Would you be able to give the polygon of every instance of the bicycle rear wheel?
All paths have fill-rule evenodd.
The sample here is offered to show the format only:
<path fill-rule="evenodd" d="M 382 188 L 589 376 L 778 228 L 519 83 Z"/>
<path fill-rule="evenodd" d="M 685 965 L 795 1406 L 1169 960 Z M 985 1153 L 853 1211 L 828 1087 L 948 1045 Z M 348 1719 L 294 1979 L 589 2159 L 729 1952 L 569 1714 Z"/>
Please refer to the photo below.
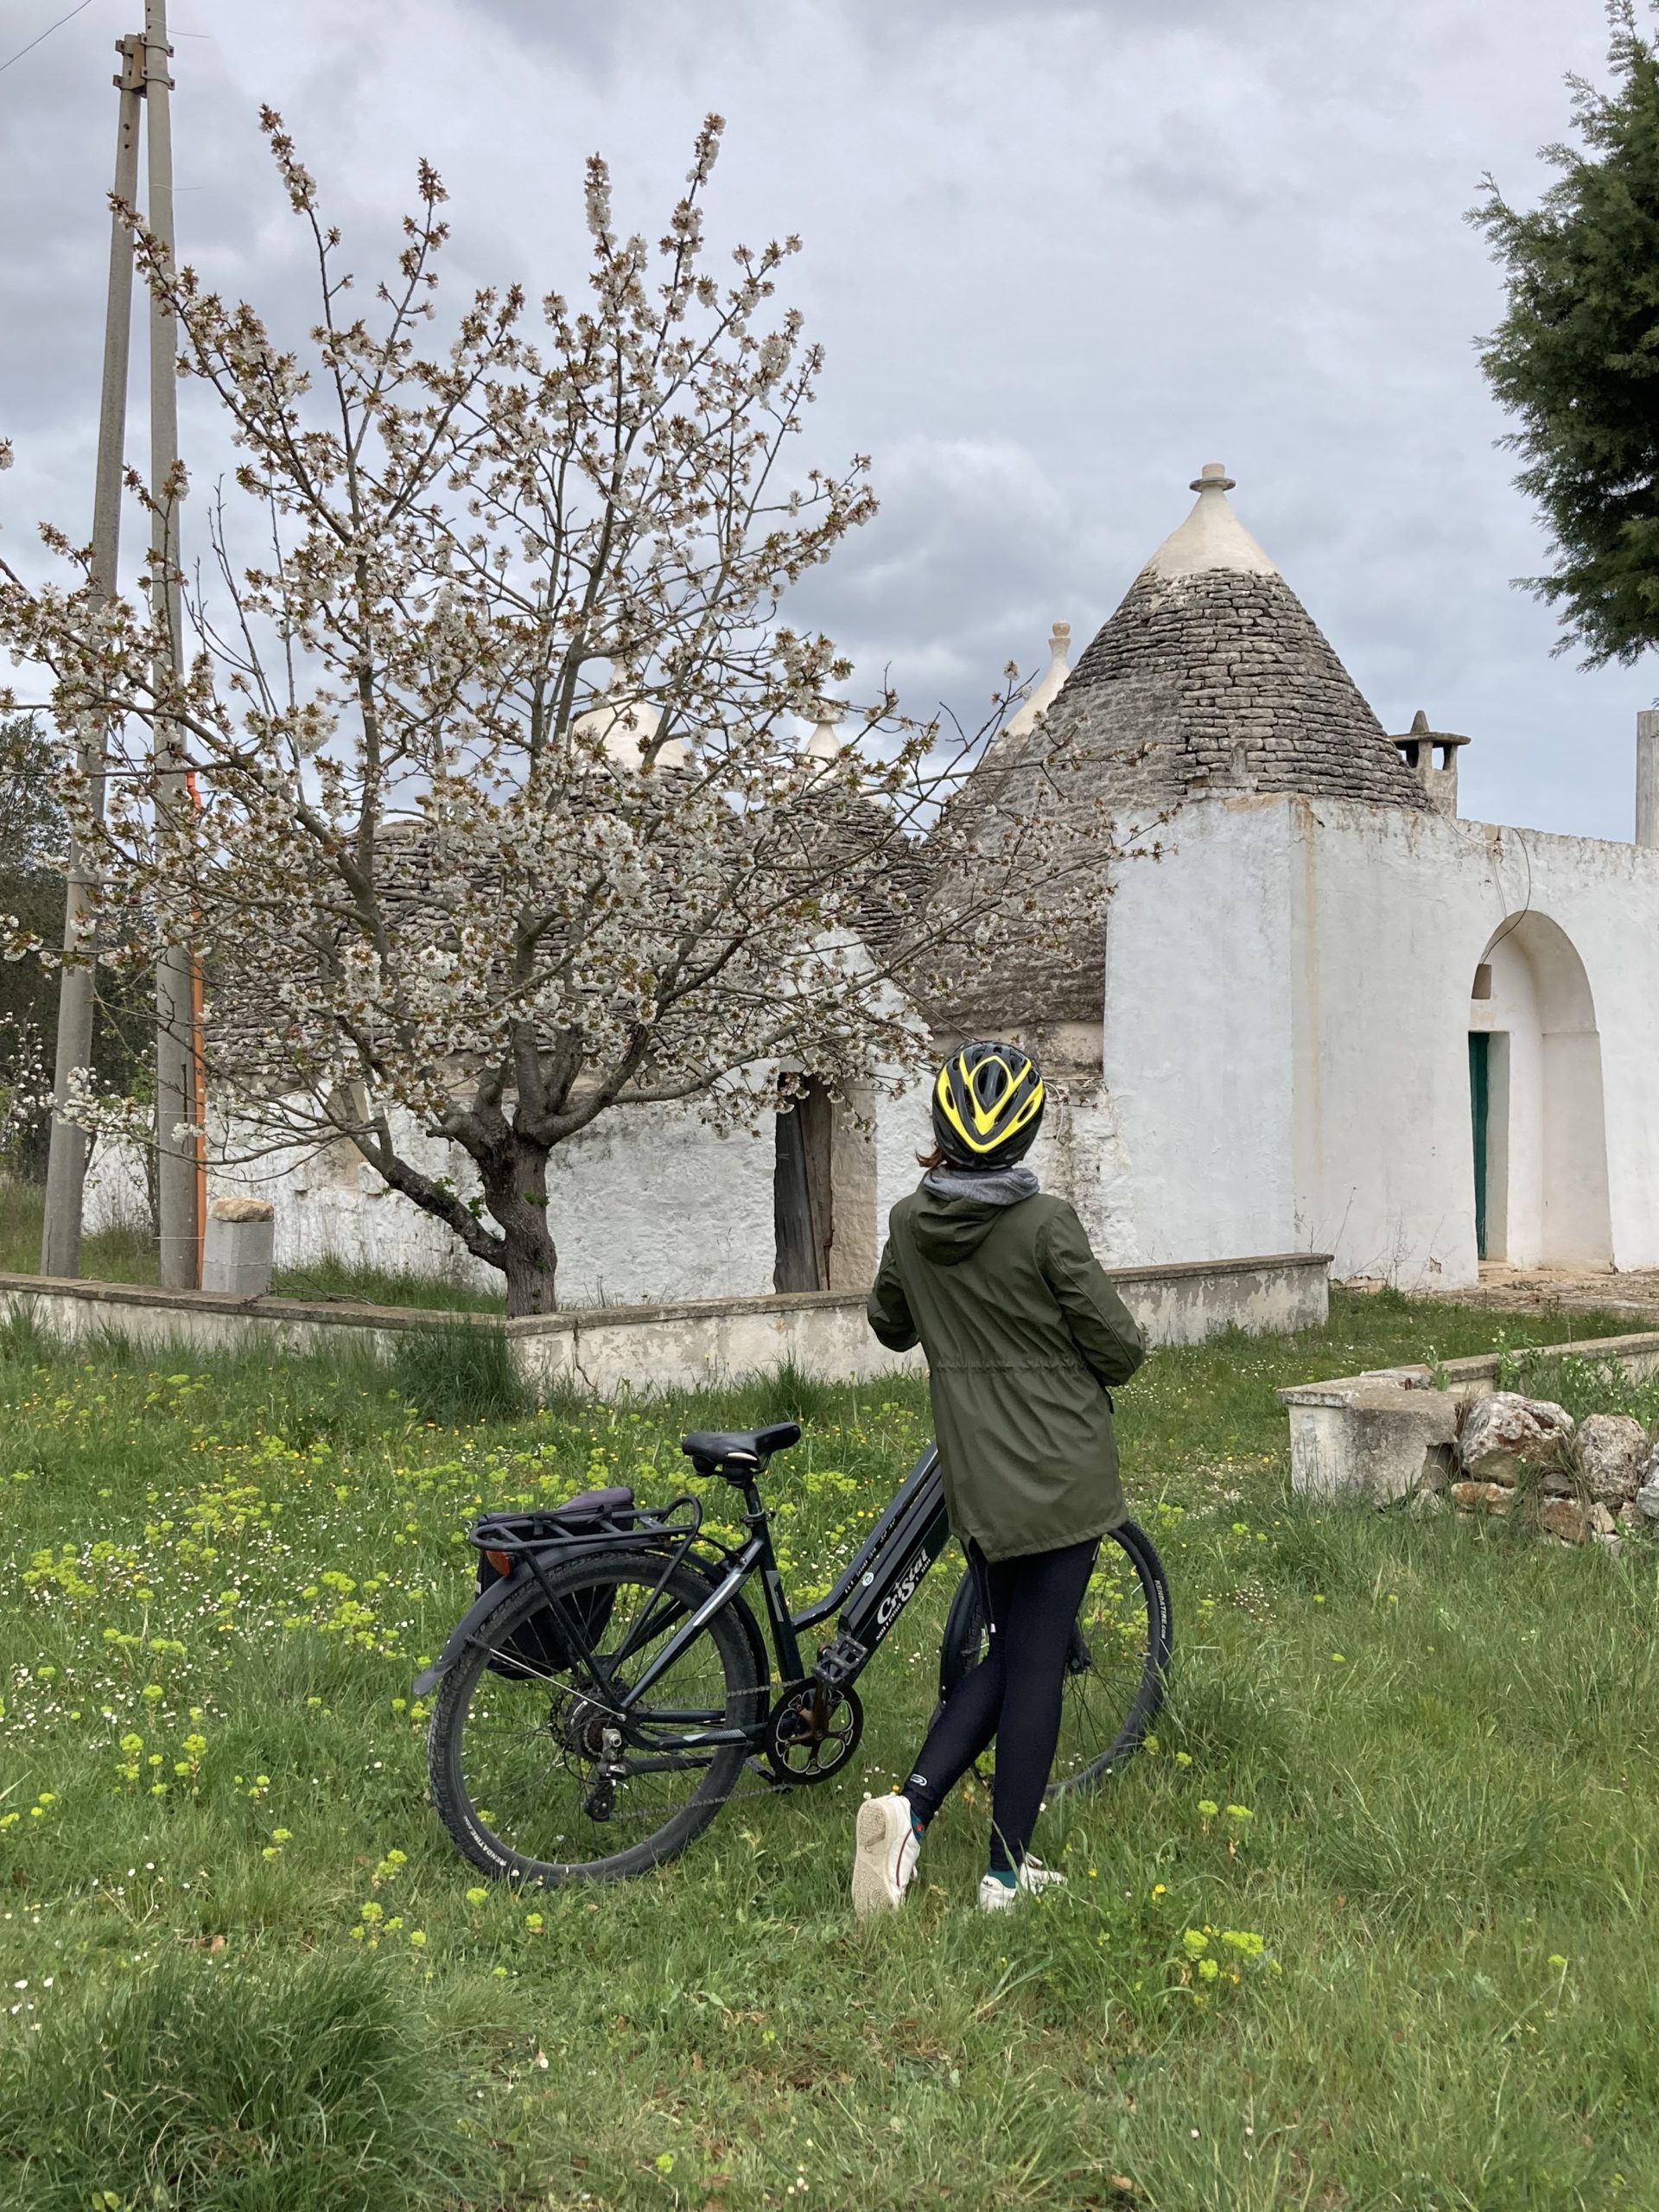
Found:
<path fill-rule="evenodd" d="M 1171 1608 L 1166 1578 L 1155 1548 L 1138 1523 L 1129 1521 L 1105 1535 L 1075 1624 L 1064 1691 L 1060 1735 L 1046 1798 L 1093 1785 L 1137 1749 L 1160 1709 L 1172 1648 Z M 954 1595 L 941 1648 L 940 1695 L 944 1701 L 986 1650 L 986 1628 L 975 1577 L 965 1572 Z"/>
<path fill-rule="evenodd" d="M 487 1874 L 545 1885 L 629 1878 L 677 1854 L 713 1818 L 738 1781 L 751 1744 L 696 1745 L 696 1735 L 718 1727 L 758 1731 L 768 1694 L 753 1653 L 759 1637 L 740 1615 L 741 1599 L 713 1617 L 637 1706 L 626 1708 L 598 1691 L 584 1668 L 532 1665 L 526 1655 L 548 1646 L 521 1632 L 548 1608 L 540 1586 L 531 1581 L 488 1620 L 482 1637 L 443 1677 L 430 1719 L 428 1764 L 434 1806 L 456 1847 Z M 663 1559 L 639 1550 L 587 1555 L 550 1570 L 548 1586 L 588 1629 L 600 1674 L 625 1695 L 686 1619 L 709 1598 L 709 1583 L 683 1564 L 663 1576 Z"/>

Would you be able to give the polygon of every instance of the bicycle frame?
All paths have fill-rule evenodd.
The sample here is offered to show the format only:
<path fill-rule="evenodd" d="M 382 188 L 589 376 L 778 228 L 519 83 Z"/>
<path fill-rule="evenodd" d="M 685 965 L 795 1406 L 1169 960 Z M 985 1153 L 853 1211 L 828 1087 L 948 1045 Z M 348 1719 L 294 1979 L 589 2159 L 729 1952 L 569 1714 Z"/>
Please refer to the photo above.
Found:
<path fill-rule="evenodd" d="M 798 1636 L 842 1612 L 837 1636 L 819 1656 L 812 1677 L 826 1690 L 836 1691 L 856 1678 L 891 1630 L 950 1537 L 936 1446 L 929 1445 L 825 1599 L 796 1614 L 790 1613 L 773 1547 L 768 1515 L 753 1477 L 741 1484 L 750 1538 L 727 1557 L 725 1571 L 698 1609 L 687 1616 L 633 1683 L 619 1693 L 614 1672 L 656 1632 L 654 1593 L 623 1646 L 601 1665 L 563 1601 L 550 1597 L 550 1610 L 568 1648 L 582 1655 L 585 1669 L 621 1715 L 635 1707 L 673 1666 L 710 1619 L 730 1605 L 753 1575 L 760 1578 L 780 1678 L 786 1686 L 804 1678 Z M 753 1739 L 755 1728 L 721 1727 L 676 1735 L 681 1751 Z"/>

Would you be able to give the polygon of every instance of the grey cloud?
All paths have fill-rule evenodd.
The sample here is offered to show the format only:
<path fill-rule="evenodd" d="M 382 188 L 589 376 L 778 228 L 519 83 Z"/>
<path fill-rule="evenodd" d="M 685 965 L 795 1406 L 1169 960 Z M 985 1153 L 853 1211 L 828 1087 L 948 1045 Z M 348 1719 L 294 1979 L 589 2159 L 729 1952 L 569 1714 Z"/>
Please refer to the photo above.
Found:
<path fill-rule="evenodd" d="M 1597 67 L 1605 35 L 1598 0 L 1402 0 L 1389 11 L 1333 9 L 1324 0 L 1046 5 L 1037 0 L 621 0 L 609 8 L 556 9 L 540 0 L 223 0 L 212 10 L 174 0 L 177 41 L 180 238 L 207 281 L 249 294 L 280 323 L 308 315 L 303 245 L 267 174 L 253 118 L 262 98 L 283 108 L 364 267 L 391 252 L 416 153 L 436 160 L 453 192 L 453 281 L 582 284 L 581 162 L 596 146 L 613 157 L 620 216 L 655 236 L 706 108 L 730 119 L 709 210 L 715 239 L 800 230 L 808 246 L 788 281 L 830 364 L 801 452 L 830 464 L 869 451 L 884 512 L 815 583 L 802 607 L 847 642 L 870 681 L 888 664 L 927 708 L 943 693 L 973 722 L 1005 658 L 1035 666 L 1056 614 L 1085 640 L 1188 504 L 1187 480 L 1203 460 L 1224 459 L 1241 481 L 1236 501 L 1391 726 L 1418 705 L 1475 737 L 1464 771 L 1473 804 L 1497 818 L 1626 835 L 1631 714 L 1654 690 L 1648 671 L 1586 676 L 1552 655 L 1552 617 L 1509 584 L 1543 562 L 1471 342 L 1501 311 L 1495 276 L 1462 216 L 1487 168 L 1523 197 L 1543 183 L 1535 149 L 1566 126 L 1565 69 Z M 85 526 L 96 385 L 114 96 L 107 84 L 125 0 L 99 1 L 0 81 L 10 219 L 0 228 L 0 427 L 18 443 L 18 467 L 0 482 L 0 550 L 26 557 L 38 513 Z M 205 466 L 214 437 L 191 400 L 186 447 Z"/>

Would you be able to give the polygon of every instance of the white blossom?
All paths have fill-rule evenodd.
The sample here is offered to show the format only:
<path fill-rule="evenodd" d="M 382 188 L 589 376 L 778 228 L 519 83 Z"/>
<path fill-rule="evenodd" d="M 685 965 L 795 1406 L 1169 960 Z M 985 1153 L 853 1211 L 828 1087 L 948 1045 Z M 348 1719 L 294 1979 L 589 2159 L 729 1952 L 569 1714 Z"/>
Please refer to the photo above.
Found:
<path fill-rule="evenodd" d="M 107 730 L 111 770 L 102 823 L 65 747 L 64 804 L 95 863 L 100 957 L 146 964 L 166 944 L 194 944 L 210 988 L 207 1080 L 219 1112 L 232 1096 L 245 1153 L 341 1141 L 506 1278 L 511 1311 L 551 1305 L 556 1250 L 545 1199 L 549 1154 L 604 1114 L 683 1100 L 716 1123 L 748 1128 L 779 1104 L 779 1063 L 821 1072 L 843 1099 L 925 1048 L 916 1007 L 938 998 L 959 960 L 1027 903 L 1040 834 L 1008 779 L 989 776 L 989 810 L 937 818 L 976 744 L 903 715 L 887 694 L 845 709 L 833 760 L 806 756 L 796 722 L 852 676 L 832 639 L 779 619 L 786 594 L 875 510 L 863 459 L 837 472 L 789 466 L 788 444 L 818 376 L 819 355 L 770 304 L 792 239 L 739 252 L 723 287 L 703 269 L 701 200 L 719 145 L 718 118 L 703 126 L 688 190 L 658 250 L 613 233 L 609 175 L 591 163 L 586 193 L 594 258 L 585 307 L 548 294 L 532 333 L 523 289 L 476 292 L 435 350 L 420 350 L 446 232 L 442 182 L 424 164 L 401 257 L 362 314 L 280 117 L 263 118 L 284 191 L 314 243 L 322 286 L 315 330 L 289 346 L 246 303 L 226 304 L 133 223 L 139 267 L 178 320 L 184 371 L 212 389 L 241 448 L 238 473 L 209 511 L 209 581 L 179 578 L 193 636 L 175 677 L 147 601 L 94 593 L 86 556 L 61 531 L 45 533 L 64 574 L 33 590 L 0 568 L 0 643 L 46 674 L 60 731 Z M 483 1189 L 480 1211 L 398 1145 L 405 1118 L 467 1151 Z M 134 1110 L 78 1077 L 68 1109 L 87 1128 L 135 1128 Z M 167 750 L 193 772 L 199 815 L 156 772 Z M 141 500 L 182 499 L 182 470 L 167 485 Z M 11 925 L 5 951 L 40 957 Z"/>

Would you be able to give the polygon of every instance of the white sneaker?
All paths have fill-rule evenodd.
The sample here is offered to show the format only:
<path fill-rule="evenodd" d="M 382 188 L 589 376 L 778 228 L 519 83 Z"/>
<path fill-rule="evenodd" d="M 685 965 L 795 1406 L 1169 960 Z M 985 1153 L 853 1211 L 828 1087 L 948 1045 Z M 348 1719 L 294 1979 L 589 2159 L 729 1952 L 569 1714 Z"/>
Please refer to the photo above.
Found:
<path fill-rule="evenodd" d="M 1027 1856 L 1019 1870 L 1017 1883 L 1011 1885 L 988 1872 L 982 1879 L 978 1897 L 979 1910 L 987 1913 L 1008 1910 L 1017 1904 L 1022 1893 L 1039 1893 L 1065 1884 L 1065 1874 L 1046 1866 L 1039 1859 Z"/>
<path fill-rule="evenodd" d="M 856 1847 L 852 1877 L 852 1904 L 860 1918 L 898 1909 L 913 1877 L 921 1847 L 913 1828 L 910 1801 L 904 1796 L 892 1794 L 867 1799 L 860 1807 L 856 1821 Z"/>

